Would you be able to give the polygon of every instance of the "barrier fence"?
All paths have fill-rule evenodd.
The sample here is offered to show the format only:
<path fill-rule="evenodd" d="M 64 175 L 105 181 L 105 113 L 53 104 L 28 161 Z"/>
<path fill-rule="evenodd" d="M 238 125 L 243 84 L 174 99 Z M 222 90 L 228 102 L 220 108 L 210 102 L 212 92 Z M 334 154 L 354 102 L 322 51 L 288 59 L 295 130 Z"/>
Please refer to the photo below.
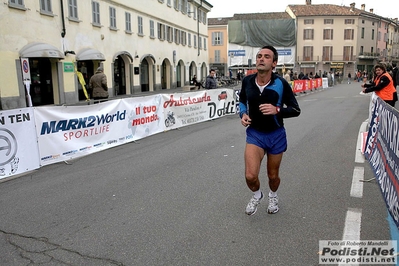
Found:
<path fill-rule="evenodd" d="M 110 100 L 99 104 L 80 106 L 54 106 L 32 107 L 4 111 L 0 111 L 0 179 L 20 174 L 37 169 L 43 166 L 76 158 L 141 139 L 161 132 L 186 126 L 232 114 L 237 114 L 236 97 L 233 89 L 215 89 L 203 91 L 184 93 L 160 94 L 149 96 Z"/>
<path fill-rule="evenodd" d="M 370 111 L 369 126 L 364 151 L 365 158 L 368 160 L 377 181 L 389 213 L 395 224 L 397 229 L 399 229 L 399 204 L 398 200 L 399 186 L 399 139 L 398 135 L 399 127 L 399 112 L 378 97 L 373 95 L 370 106 Z"/>

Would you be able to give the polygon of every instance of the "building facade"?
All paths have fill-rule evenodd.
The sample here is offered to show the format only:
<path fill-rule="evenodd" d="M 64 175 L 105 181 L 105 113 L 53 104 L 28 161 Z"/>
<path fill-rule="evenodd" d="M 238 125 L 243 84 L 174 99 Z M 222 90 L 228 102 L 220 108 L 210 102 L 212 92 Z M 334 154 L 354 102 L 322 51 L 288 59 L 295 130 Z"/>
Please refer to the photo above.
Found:
<path fill-rule="evenodd" d="M 245 32 L 245 39 L 255 39 L 259 36 L 269 34 L 273 35 L 255 45 L 251 44 L 255 50 L 242 52 L 242 61 L 238 66 L 247 69 L 251 68 L 247 62 L 250 58 L 254 64 L 256 50 L 278 37 L 291 38 L 290 34 L 295 30 L 295 45 L 273 44 L 279 52 L 279 61 L 276 70 L 282 74 L 288 69 L 298 73 L 302 72 L 309 75 L 322 74 L 327 72 L 338 73 L 345 78 L 350 72 L 352 76 L 358 71 L 370 73 L 377 62 L 385 62 L 390 64 L 399 62 L 399 25 L 397 19 L 384 18 L 374 13 L 372 8 L 367 12 L 364 4 L 357 8 L 354 2 L 349 6 L 342 6 L 326 4 L 313 5 L 310 0 L 304 0 L 304 5 L 288 5 L 285 12 L 237 14 L 227 18 L 210 18 L 208 24 L 210 53 L 209 57 L 210 62 L 215 58 L 213 49 L 226 49 L 227 53 L 232 50 L 239 49 L 244 49 L 244 46 L 237 46 L 236 41 L 240 31 L 232 31 L 232 26 L 238 23 L 250 23 L 255 24 L 259 22 L 263 24 L 290 19 L 295 20 L 295 29 L 287 30 L 288 26 L 284 29 L 278 28 L 278 24 L 273 25 L 273 31 L 257 27 L 257 31 L 250 30 Z M 229 41 L 226 47 L 216 46 L 211 33 L 216 30 L 222 32 L 226 27 L 228 36 L 223 38 Z M 226 60 L 228 68 L 237 69 L 237 57 L 232 60 Z M 256 36 L 249 35 L 252 32 L 257 32 Z"/>
<path fill-rule="evenodd" d="M 228 54 L 228 22 L 230 18 L 208 18 L 208 31 L 209 63 L 211 69 L 215 69 L 218 75 L 222 75 L 229 76 L 229 71 L 228 67 L 231 65 L 231 55 Z"/>
<path fill-rule="evenodd" d="M 181 87 L 189 83 L 190 77 L 195 74 L 200 77 L 206 76 L 209 67 L 207 47 L 208 38 L 207 27 L 207 15 L 213 6 L 205 0 L 147 0 L 144 4 L 138 1 L 120 0 L 94 0 L 88 1 L 66 0 L 8 0 L 5 4 L 0 6 L 0 35 L 3 39 L 0 45 L 1 68 L 0 75 L 1 109 L 10 109 L 28 106 L 27 96 L 30 96 L 33 106 L 52 104 L 74 104 L 86 99 L 83 90 L 98 67 L 102 66 L 107 77 L 110 97 L 124 97 L 138 92 L 151 91 Z M 18 31 L 12 27 L 18 25 Z"/>

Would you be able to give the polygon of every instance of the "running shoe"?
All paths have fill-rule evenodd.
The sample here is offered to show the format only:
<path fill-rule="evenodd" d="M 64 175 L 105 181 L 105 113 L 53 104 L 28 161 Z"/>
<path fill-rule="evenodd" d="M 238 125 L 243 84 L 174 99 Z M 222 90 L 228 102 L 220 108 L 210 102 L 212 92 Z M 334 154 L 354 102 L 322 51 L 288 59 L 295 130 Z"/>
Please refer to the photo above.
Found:
<path fill-rule="evenodd" d="M 261 193 L 261 198 L 259 199 L 255 198 L 255 196 L 252 197 L 249 202 L 246 208 L 245 214 L 246 213 L 248 215 L 252 215 L 256 213 L 257 209 L 257 207 L 260 203 L 263 198 L 263 193 Z"/>
<path fill-rule="evenodd" d="M 269 195 L 269 203 L 268 208 L 267 210 L 269 214 L 273 214 L 278 212 L 279 211 L 278 202 L 278 196 L 274 197 L 270 197 Z"/>

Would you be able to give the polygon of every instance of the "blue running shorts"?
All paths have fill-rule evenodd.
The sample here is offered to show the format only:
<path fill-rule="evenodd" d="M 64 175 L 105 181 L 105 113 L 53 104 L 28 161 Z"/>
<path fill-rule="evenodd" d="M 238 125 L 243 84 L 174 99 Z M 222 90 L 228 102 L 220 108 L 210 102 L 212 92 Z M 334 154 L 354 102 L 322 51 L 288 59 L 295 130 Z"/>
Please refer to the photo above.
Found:
<path fill-rule="evenodd" d="M 253 144 L 265 150 L 265 153 L 275 154 L 279 154 L 287 150 L 287 140 L 285 128 L 283 127 L 271 132 L 261 132 L 254 129 L 249 126 L 246 130 L 247 137 L 245 141 L 249 144 Z"/>

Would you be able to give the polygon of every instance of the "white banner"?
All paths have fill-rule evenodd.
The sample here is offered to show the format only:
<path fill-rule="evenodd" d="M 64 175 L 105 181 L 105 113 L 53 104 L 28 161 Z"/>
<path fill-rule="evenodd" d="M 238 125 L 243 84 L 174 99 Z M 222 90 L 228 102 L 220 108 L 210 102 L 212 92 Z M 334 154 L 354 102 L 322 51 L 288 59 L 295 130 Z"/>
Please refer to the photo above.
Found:
<path fill-rule="evenodd" d="M 39 156 L 36 135 L 34 120 L 34 113 L 32 108 L 23 108 L 21 109 L 17 109 L 2 111 L 0 114 L 0 179 L 33 170 L 39 168 Z"/>
<path fill-rule="evenodd" d="M 185 126 L 221 117 L 227 115 L 236 113 L 235 98 L 234 90 L 213 89 L 215 90 L 209 90 L 191 93 L 167 94 L 163 95 L 164 103 L 163 103 L 165 118 L 165 128 L 166 130 Z"/>
<path fill-rule="evenodd" d="M 40 164 L 45 165 L 86 155 L 136 140 L 162 131 L 163 128 L 159 126 L 160 119 L 163 119 L 161 112 L 161 95 L 155 95 L 146 97 L 109 101 L 98 104 L 86 106 L 55 106 L 37 107 L 35 113 L 40 156 Z"/>
<path fill-rule="evenodd" d="M 131 98 L 103 102 L 99 104 L 84 106 L 48 106 L 35 108 L 35 118 L 40 158 L 40 165 L 46 165 L 79 157 L 126 143 L 168 130 L 236 113 L 236 105 L 234 91 L 230 89 L 215 89 L 197 92 L 169 94 L 160 94 L 152 96 Z"/>

